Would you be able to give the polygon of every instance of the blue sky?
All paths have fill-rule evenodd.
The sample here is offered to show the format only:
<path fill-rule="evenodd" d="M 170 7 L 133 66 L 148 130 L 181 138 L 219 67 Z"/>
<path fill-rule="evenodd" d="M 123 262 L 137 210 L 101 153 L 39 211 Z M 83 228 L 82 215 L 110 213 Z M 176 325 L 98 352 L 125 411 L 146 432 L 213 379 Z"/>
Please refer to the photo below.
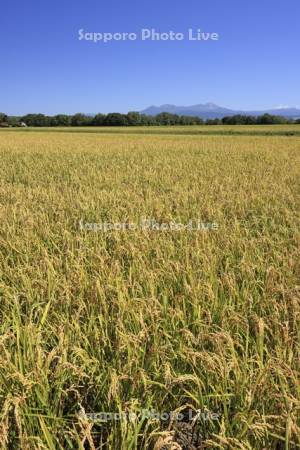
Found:
<path fill-rule="evenodd" d="M 223 106 L 240 109 L 263 109 L 281 105 L 300 106 L 300 29 L 299 25 L 300 9 L 300 0 L 253 0 L 249 2 L 238 0 L 125 0 L 83 0 L 24 0 L 2 2 L 0 21 L 0 51 L 1 59 L 0 82 L 0 110 L 9 114 L 24 114 L 28 112 L 39 112 L 47 114 L 84 112 L 88 113 L 139 110 L 151 105 L 169 103 L 184 105 L 213 102 Z M 188 28 L 220 33 L 219 41 L 202 42 L 182 41 L 114 41 L 106 44 L 78 41 L 78 29 L 94 32 L 131 32 L 139 34 L 142 28 L 153 28 L 161 32 L 173 31 L 187 33 Z"/>

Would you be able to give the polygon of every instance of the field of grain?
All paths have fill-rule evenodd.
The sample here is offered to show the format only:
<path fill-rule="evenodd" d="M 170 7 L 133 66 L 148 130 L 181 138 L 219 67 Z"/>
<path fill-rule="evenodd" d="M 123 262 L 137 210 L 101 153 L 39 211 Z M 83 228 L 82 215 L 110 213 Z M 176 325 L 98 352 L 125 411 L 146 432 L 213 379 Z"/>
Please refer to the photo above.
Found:
<path fill-rule="evenodd" d="M 86 449 L 139 450 L 145 449 L 166 450 L 224 449 L 235 450 L 291 450 L 300 448 L 300 180 L 300 136 L 204 136 L 177 133 L 174 127 L 158 135 L 108 130 L 100 132 L 0 131 L 0 444 L 2 449 L 43 450 Z M 81 224 L 120 223 L 139 223 L 143 219 L 152 219 L 159 223 L 198 221 L 217 224 L 217 229 L 189 230 L 134 229 L 95 231 Z M 112 417 L 95 420 L 91 413 L 111 413 Z"/>
<path fill-rule="evenodd" d="M 178 126 L 151 126 L 113 127 L 59 127 L 45 128 L 41 127 L 15 128 L 7 128 L 4 133 L 10 132 L 14 133 L 18 132 L 35 133 L 41 132 L 42 133 L 73 133 L 119 134 L 134 135 L 138 134 L 147 135 L 183 135 L 188 136 L 231 135 L 244 136 L 248 135 L 253 136 L 300 136 L 300 124 L 288 124 L 275 126 L 265 125 L 236 125 L 232 126 L 228 125 Z"/>

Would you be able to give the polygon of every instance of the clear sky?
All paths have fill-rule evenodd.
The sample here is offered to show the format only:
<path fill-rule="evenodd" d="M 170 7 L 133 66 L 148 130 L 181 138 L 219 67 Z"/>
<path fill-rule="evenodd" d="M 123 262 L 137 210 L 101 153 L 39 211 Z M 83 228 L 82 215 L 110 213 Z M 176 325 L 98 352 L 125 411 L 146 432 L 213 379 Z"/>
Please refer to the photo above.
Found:
<path fill-rule="evenodd" d="M 300 106 L 300 0 L 294 0 L 128 0 L 27 0 L 1 1 L 0 25 L 0 110 L 9 114 L 24 114 L 30 112 L 50 114 L 83 112 L 87 113 L 140 110 L 154 104 L 158 105 L 168 103 L 183 105 L 211 102 L 231 108 L 252 110 L 283 106 Z M 185 40 L 181 41 L 113 41 L 106 44 L 102 42 L 95 43 L 78 39 L 78 29 L 93 32 L 130 32 L 139 34 L 142 28 L 153 28 L 161 32 L 173 31 L 186 33 L 189 28 L 220 33 L 219 41 L 202 42 Z"/>

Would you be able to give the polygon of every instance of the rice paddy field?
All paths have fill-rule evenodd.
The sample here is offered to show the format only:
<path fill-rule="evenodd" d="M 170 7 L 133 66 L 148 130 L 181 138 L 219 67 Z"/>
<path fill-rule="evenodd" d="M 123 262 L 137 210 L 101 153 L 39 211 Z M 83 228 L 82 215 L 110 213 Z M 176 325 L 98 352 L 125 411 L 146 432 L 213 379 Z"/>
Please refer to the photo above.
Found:
<path fill-rule="evenodd" d="M 274 127 L 234 127 L 201 127 L 137 129 L 0 130 L 0 447 L 6 450 L 99 450 L 200 450 L 205 449 L 252 450 L 292 450 L 300 448 L 300 126 Z M 190 229 L 190 220 L 202 226 Z M 144 220 L 155 226 L 142 226 Z M 171 223 L 184 225 L 171 228 Z"/>

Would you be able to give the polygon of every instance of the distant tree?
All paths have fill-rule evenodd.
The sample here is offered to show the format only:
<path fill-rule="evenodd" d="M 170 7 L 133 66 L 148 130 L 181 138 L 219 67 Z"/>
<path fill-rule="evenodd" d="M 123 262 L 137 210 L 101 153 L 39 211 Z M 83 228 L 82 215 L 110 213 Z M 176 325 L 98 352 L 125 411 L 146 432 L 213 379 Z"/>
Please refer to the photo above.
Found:
<path fill-rule="evenodd" d="M 155 119 L 158 125 L 171 125 L 173 120 L 173 115 L 167 112 L 163 112 L 156 115 Z"/>
<path fill-rule="evenodd" d="M 240 125 L 245 124 L 245 116 L 239 114 L 237 115 L 230 116 L 226 116 L 222 119 L 222 123 L 225 125 Z"/>
<path fill-rule="evenodd" d="M 163 112 L 156 115 L 156 121 L 158 125 L 174 125 L 178 123 L 179 121 L 179 116 L 175 115 L 177 114 L 172 114 L 167 112 Z"/>
<path fill-rule="evenodd" d="M 222 122 L 222 124 L 227 125 L 253 125 L 257 123 L 257 118 L 254 116 L 250 116 L 238 114 L 236 115 L 223 117 Z"/>
<path fill-rule="evenodd" d="M 265 114 L 263 115 L 258 117 L 257 120 L 257 124 L 265 124 L 263 125 L 273 124 L 273 116 L 269 114 Z"/>
<path fill-rule="evenodd" d="M 80 113 L 76 113 L 75 115 L 71 116 L 71 125 L 74 126 L 86 126 L 91 125 L 92 121 L 92 119 L 88 116 L 84 114 Z"/>
<path fill-rule="evenodd" d="M 247 125 L 253 125 L 257 124 L 257 117 L 253 116 L 245 116 L 245 119 L 244 124 Z"/>
<path fill-rule="evenodd" d="M 140 125 L 141 121 L 141 116 L 138 112 L 134 112 L 128 112 L 127 117 L 127 119 L 128 125 L 133 126 L 135 126 Z"/>
<path fill-rule="evenodd" d="M 184 125 L 201 125 L 205 123 L 201 117 L 172 114 L 167 112 L 163 112 L 155 116 L 142 114 L 132 111 L 127 114 L 115 113 L 103 114 L 99 113 L 93 117 L 88 116 L 82 113 L 78 113 L 71 116 L 63 114 L 58 114 L 54 116 L 47 116 L 43 114 L 28 114 L 22 117 L 12 116 L 8 116 L 4 113 L 0 113 L 0 123 L 10 126 L 19 126 L 23 122 L 29 126 L 35 127 L 64 126 L 150 126 L 157 125 L 161 126 Z M 252 125 L 285 124 L 294 123 L 300 124 L 300 118 L 292 120 L 281 116 L 266 114 L 257 117 L 249 115 L 236 114 L 232 116 L 226 116 L 221 119 L 207 119 L 205 125 Z"/>
<path fill-rule="evenodd" d="M 8 116 L 4 113 L 0 113 L 0 123 L 7 123 L 8 121 Z"/>
<path fill-rule="evenodd" d="M 20 117 L 14 116 L 8 116 L 8 124 L 13 127 L 15 127 L 19 126 L 20 122 Z"/>
<path fill-rule="evenodd" d="M 70 126 L 71 124 L 71 120 L 70 116 L 62 114 L 59 114 L 52 117 L 51 118 L 51 126 Z"/>
<path fill-rule="evenodd" d="M 191 117 L 182 115 L 182 116 L 179 117 L 179 125 L 190 125 L 191 123 Z"/>
<path fill-rule="evenodd" d="M 107 126 L 124 126 L 128 125 L 128 123 L 126 115 L 118 113 L 108 113 L 106 117 L 104 123 Z"/>
<path fill-rule="evenodd" d="M 218 118 L 214 118 L 216 119 L 207 119 L 206 121 L 206 125 L 218 125 L 222 124 L 222 120 Z"/>
<path fill-rule="evenodd" d="M 99 113 L 95 115 L 92 120 L 92 125 L 97 126 L 103 126 L 105 122 L 106 116 L 106 115 Z"/>
<path fill-rule="evenodd" d="M 45 114 L 28 114 L 22 117 L 21 118 L 21 122 L 25 122 L 28 126 L 39 127 L 46 127 L 51 125 L 51 118 L 48 116 L 43 115 Z"/>
<path fill-rule="evenodd" d="M 289 123 L 289 120 L 283 117 L 274 115 L 266 114 L 263 115 L 258 117 L 257 120 L 257 124 L 267 125 L 278 124 L 284 124 Z"/>
<path fill-rule="evenodd" d="M 204 122 L 202 118 L 195 116 L 191 116 L 181 115 L 183 116 L 179 116 L 178 121 L 177 123 L 180 125 L 200 125 L 204 124 Z"/>
<path fill-rule="evenodd" d="M 147 126 L 152 126 L 157 124 L 155 116 L 146 115 L 144 114 L 140 114 L 140 124 L 138 125 Z"/>

